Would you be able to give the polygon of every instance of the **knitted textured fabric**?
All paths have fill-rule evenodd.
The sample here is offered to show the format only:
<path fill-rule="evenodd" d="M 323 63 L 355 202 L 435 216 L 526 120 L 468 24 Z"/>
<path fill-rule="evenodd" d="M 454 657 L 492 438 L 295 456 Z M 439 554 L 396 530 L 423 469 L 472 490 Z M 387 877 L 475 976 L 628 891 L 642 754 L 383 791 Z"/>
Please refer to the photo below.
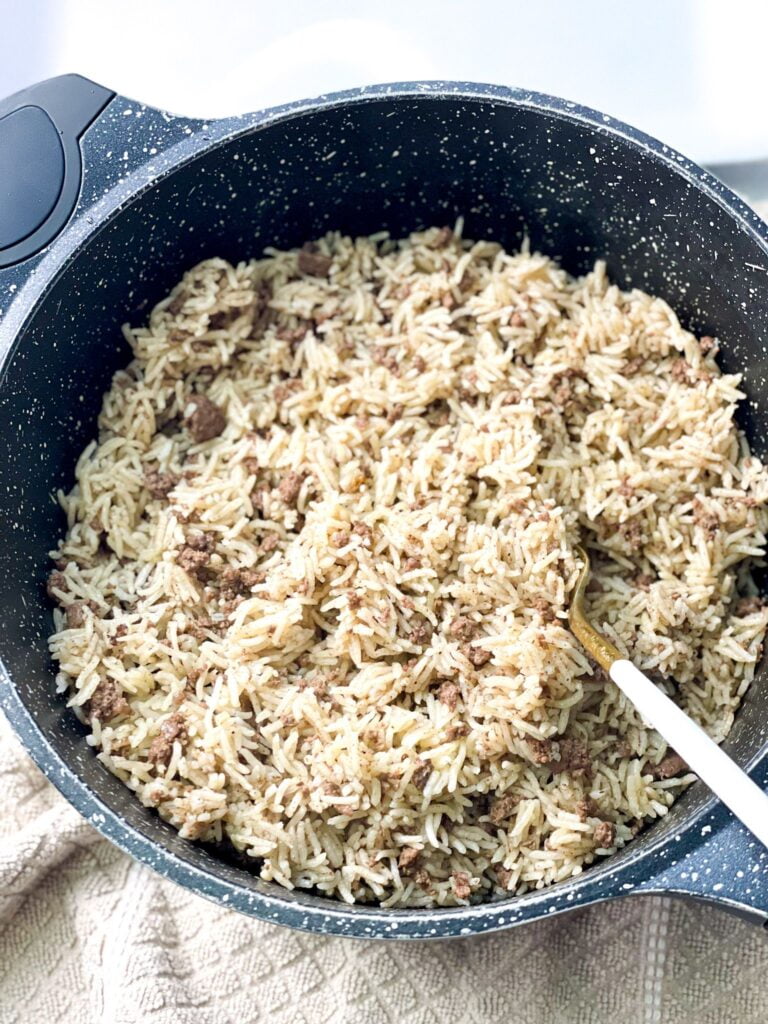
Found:
<path fill-rule="evenodd" d="M 604 905 L 491 936 L 423 944 L 389 944 L 307 935 L 263 923 L 220 908 L 160 878 L 101 839 L 57 793 L 25 755 L 0 716 L 0 1024 L 256 1024 L 529 1024 L 613 1024 L 621 1020 L 639 1024 L 765 1024 L 768 941 L 759 929 L 712 908 L 657 898 L 638 898 Z"/>

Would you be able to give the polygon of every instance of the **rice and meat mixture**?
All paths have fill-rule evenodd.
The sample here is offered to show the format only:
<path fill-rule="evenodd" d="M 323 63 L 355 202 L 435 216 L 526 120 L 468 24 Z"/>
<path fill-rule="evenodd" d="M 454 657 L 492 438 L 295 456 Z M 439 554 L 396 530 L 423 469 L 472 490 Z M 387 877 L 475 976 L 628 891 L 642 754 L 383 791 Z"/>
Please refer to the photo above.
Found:
<path fill-rule="evenodd" d="M 105 765 L 189 839 L 232 843 L 264 878 L 341 898 L 412 906 L 449 905 L 538 888 L 578 874 L 588 863 L 625 845 L 644 824 L 663 815 L 692 776 L 586 655 L 567 629 L 567 607 L 578 569 L 574 545 L 588 543 L 596 563 L 589 593 L 594 621 L 719 741 L 726 735 L 760 657 L 768 618 L 749 569 L 765 550 L 767 474 L 734 423 L 740 378 L 719 373 L 716 340 L 687 333 L 664 301 L 611 285 L 602 266 L 575 280 L 545 256 L 462 240 L 459 226 L 416 233 L 404 241 L 329 235 L 316 243 L 235 266 L 213 258 L 192 269 L 142 327 L 125 329 L 135 359 L 115 376 L 99 419 L 99 437 L 81 454 L 74 490 L 60 497 L 69 522 L 48 586 L 59 607 L 51 645 L 59 676 Z"/>

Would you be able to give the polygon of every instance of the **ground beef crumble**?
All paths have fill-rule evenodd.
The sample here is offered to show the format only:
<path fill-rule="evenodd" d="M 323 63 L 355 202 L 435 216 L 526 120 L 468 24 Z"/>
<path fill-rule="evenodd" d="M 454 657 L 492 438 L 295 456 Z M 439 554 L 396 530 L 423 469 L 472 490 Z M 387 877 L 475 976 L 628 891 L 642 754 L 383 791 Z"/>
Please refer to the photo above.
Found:
<path fill-rule="evenodd" d="M 603 821 L 596 826 L 594 832 L 594 840 L 597 847 L 603 849 L 609 849 L 614 846 L 616 838 L 616 826 L 611 822 Z"/>
<path fill-rule="evenodd" d="M 468 874 L 465 872 L 457 872 L 452 875 L 452 885 L 454 893 L 457 899 L 462 900 L 469 900 L 472 890 Z"/>
<path fill-rule="evenodd" d="M 277 491 L 281 500 L 288 506 L 295 506 L 300 492 L 304 477 L 296 472 L 290 471 L 282 480 L 278 486 Z"/>
<path fill-rule="evenodd" d="M 173 488 L 178 484 L 179 478 L 176 474 L 170 473 L 164 473 L 154 470 L 145 472 L 144 481 L 146 486 L 152 497 L 160 499 L 165 499 Z"/>
<path fill-rule="evenodd" d="M 432 773 L 432 765 L 426 762 L 420 761 L 418 766 L 414 772 L 411 781 L 417 788 L 423 791 Z"/>
<path fill-rule="evenodd" d="M 63 572 L 56 570 L 49 575 L 46 585 L 46 591 L 49 597 L 60 604 L 60 599 L 54 591 L 59 591 L 64 593 L 68 593 L 67 579 Z"/>
<path fill-rule="evenodd" d="M 489 812 L 489 817 L 494 824 L 498 824 L 511 816 L 519 802 L 518 797 L 508 794 L 497 798 L 492 803 Z"/>
<path fill-rule="evenodd" d="M 763 601 L 760 597 L 754 596 L 741 598 L 737 604 L 735 610 L 736 617 L 744 617 L 761 612 L 766 607 Z"/>
<path fill-rule="evenodd" d="M 195 442 L 201 443 L 212 439 L 222 434 L 226 426 L 226 418 L 221 408 L 205 396 L 196 394 L 189 402 L 193 409 L 186 420 L 186 425 Z"/>
<path fill-rule="evenodd" d="M 474 638 L 478 630 L 478 625 L 471 619 L 465 616 L 457 616 L 450 625 L 448 631 L 451 636 L 463 641 L 468 641 Z"/>
<path fill-rule="evenodd" d="M 655 766 L 649 762 L 645 766 L 642 773 L 651 775 L 657 780 L 666 780 L 677 776 L 688 770 L 688 764 L 677 753 L 671 752 Z"/>
<path fill-rule="evenodd" d="M 460 649 L 464 655 L 475 668 L 479 668 L 485 665 L 491 660 L 492 656 L 491 652 L 480 647 L 469 644 L 463 644 Z"/>
<path fill-rule="evenodd" d="M 210 556 L 208 552 L 204 550 L 199 550 L 186 545 L 179 549 L 177 557 L 177 563 L 188 575 L 197 577 L 208 564 Z"/>
<path fill-rule="evenodd" d="M 147 756 L 148 762 L 156 766 L 167 766 L 171 758 L 174 741 L 178 738 L 183 738 L 185 734 L 185 726 L 184 719 L 179 712 L 174 712 L 161 724 L 158 735 L 152 741 Z"/>
<path fill-rule="evenodd" d="M 88 709 L 89 717 L 98 719 L 102 724 L 120 715 L 129 714 L 130 706 L 118 682 L 111 679 L 101 681 L 89 701 Z"/>
<path fill-rule="evenodd" d="M 438 697 L 439 701 L 447 706 L 451 711 L 455 710 L 461 695 L 459 686 L 451 682 L 443 682 L 438 691 Z"/>
<path fill-rule="evenodd" d="M 85 624 L 87 610 L 94 614 L 99 611 L 99 606 L 94 602 L 90 600 L 86 601 L 76 601 L 65 607 L 66 625 L 68 629 L 82 628 Z"/>
<path fill-rule="evenodd" d="M 709 539 L 713 539 L 720 528 L 720 520 L 716 513 L 707 507 L 705 503 L 697 497 L 693 503 L 693 519 L 695 524 L 701 528 Z"/>
<path fill-rule="evenodd" d="M 332 264 L 332 258 L 326 255 L 321 252 L 317 243 L 311 242 L 307 242 L 299 251 L 297 259 L 297 263 L 299 271 L 310 276 L 325 277 L 328 275 Z"/>
<path fill-rule="evenodd" d="M 422 851 L 414 847 L 406 847 L 401 850 L 398 860 L 398 869 L 402 875 L 409 875 L 414 874 L 418 866 Z"/>
<path fill-rule="evenodd" d="M 531 739 L 527 740 L 532 762 L 547 767 L 556 772 L 565 772 L 577 776 L 590 773 L 592 769 L 592 764 L 587 746 L 580 740 L 572 737 L 563 737 L 556 740 L 543 740 Z"/>

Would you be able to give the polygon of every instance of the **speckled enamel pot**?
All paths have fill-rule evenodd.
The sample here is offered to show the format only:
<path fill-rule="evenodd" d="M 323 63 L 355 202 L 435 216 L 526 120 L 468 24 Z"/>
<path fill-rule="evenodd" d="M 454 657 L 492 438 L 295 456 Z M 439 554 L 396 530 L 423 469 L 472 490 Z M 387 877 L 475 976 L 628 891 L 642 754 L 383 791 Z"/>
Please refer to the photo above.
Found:
<path fill-rule="evenodd" d="M 0 104 L 0 169 L 25 165 L 16 186 L 20 198 L 49 160 L 31 122 L 16 119 L 21 157 L 3 161 L 3 118 L 21 106 L 39 106 L 48 113 L 62 140 L 67 179 L 56 194 L 38 199 L 37 213 L 5 226 L 0 188 L 0 373 L 2 544 L 0 548 L 0 704 L 36 763 L 76 808 L 116 845 L 182 886 L 240 911 L 296 928 L 358 937 L 425 938 L 467 935 L 504 928 L 603 900 L 640 893 L 673 893 L 718 903 L 765 923 L 768 919 L 768 855 L 699 784 L 692 787 L 665 818 L 618 855 L 549 890 L 469 908 L 401 911 L 348 906 L 264 883 L 241 866 L 181 838 L 98 764 L 79 725 L 56 694 L 45 640 L 53 619 L 44 591 L 48 552 L 64 527 L 51 493 L 71 483 L 75 458 L 94 433 L 98 409 L 112 372 L 129 359 L 119 324 L 139 321 L 188 266 L 209 255 L 238 260 L 259 254 L 265 245 L 293 246 L 330 228 L 361 235 L 387 227 L 395 236 L 464 214 L 468 237 L 490 236 L 513 248 L 527 231 L 535 245 L 578 273 L 603 256 L 615 280 L 664 296 L 689 328 L 722 337 L 724 367 L 745 372 L 743 423 L 758 454 L 766 455 L 768 338 L 768 234 L 762 221 L 714 178 L 670 149 L 611 118 L 558 99 L 517 90 L 462 83 L 409 83 L 368 88 L 211 123 L 169 116 L 69 75 Z M 750 690 L 727 746 L 763 786 L 768 785 L 765 680 L 761 675 Z"/>

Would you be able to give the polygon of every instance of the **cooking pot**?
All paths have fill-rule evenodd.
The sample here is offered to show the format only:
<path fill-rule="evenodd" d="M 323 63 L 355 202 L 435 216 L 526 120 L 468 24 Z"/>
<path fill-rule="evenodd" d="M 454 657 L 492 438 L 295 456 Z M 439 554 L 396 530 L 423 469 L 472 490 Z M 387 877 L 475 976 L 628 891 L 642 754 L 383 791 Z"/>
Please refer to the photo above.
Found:
<path fill-rule="evenodd" d="M 768 301 L 768 227 L 711 175 L 660 143 L 609 117 L 564 101 L 524 91 L 462 83 L 409 83 L 368 88 L 209 123 L 177 117 L 130 100 L 74 75 L 35 85 L 0 104 L 0 503 L 4 523 L 0 548 L 0 704 L 26 748 L 49 779 L 96 828 L 128 853 L 183 886 L 234 909 L 292 927 L 351 936 L 410 938 L 458 936 L 499 929 L 612 898 L 645 893 L 671 893 L 707 900 L 768 923 L 768 855 L 700 784 L 693 785 L 665 816 L 620 852 L 555 887 L 472 907 L 404 910 L 352 905 L 262 882 L 253 867 L 220 851 L 184 840 L 97 761 L 84 730 L 56 692 L 46 639 L 52 630 L 52 610 L 45 594 L 49 552 L 65 528 L 53 492 L 71 486 L 76 457 L 95 433 L 100 402 L 114 371 L 130 359 L 119 325 L 139 322 L 192 264 L 216 254 L 235 262 L 260 254 L 265 246 L 293 247 L 332 228 L 356 235 L 387 229 L 395 236 L 464 215 L 468 238 L 489 237 L 513 249 L 527 233 L 532 244 L 578 275 L 603 257 L 614 281 L 664 297 L 689 329 L 722 338 L 722 366 L 744 374 L 741 420 L 757 455 L 768 455 Z M 768 693 L 763 671 L 749 691 L 725 746 L 765 789 L 768 784 Z"/>

